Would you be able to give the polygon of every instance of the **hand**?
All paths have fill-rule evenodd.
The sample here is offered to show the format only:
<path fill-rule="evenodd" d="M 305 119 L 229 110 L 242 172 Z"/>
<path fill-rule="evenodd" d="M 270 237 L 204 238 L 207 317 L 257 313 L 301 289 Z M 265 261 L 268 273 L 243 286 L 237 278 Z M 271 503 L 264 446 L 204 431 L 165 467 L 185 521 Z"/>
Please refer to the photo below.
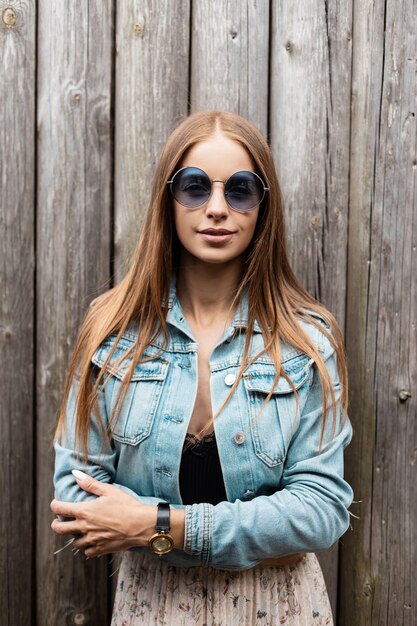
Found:
<path fill-rule="evenodd" d="M 69 534 L 82 535 L 72 543 L 75 548 L 84 549 L 86 558 L 127 549 L 133 546 L 147 545 L 147 540 L 154 532 L 156 520 L 156 507 L 142 504 L 114 485 L 100 482 L 81 472 L 87 478 L 83 479 L 76 477 L 77 482 L 82 489 L 98 496 L 95 500 L 74 503 L 52 500 L 50 507 L 54 513 L 75 518 L 74 520 L 61 522 L 56 519 L 51 523 L 52 530 L 61 535 Z"/>

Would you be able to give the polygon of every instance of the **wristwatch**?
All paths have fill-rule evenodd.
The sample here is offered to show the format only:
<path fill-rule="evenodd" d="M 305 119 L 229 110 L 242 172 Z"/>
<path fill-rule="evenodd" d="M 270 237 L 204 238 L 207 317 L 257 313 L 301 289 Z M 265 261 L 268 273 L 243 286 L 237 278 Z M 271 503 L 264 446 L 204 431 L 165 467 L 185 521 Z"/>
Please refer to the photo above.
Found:
<path fill-rule="evenodd" d="M 160 502 L 158 505 L 156 527 L 155 526 L 156 533 L 148 540 L 148 545 L 156 555 L 161 556 L 170 552 L 174 547 L 174 540 L 170 533 L 170 505 L 166 502 Z"/>

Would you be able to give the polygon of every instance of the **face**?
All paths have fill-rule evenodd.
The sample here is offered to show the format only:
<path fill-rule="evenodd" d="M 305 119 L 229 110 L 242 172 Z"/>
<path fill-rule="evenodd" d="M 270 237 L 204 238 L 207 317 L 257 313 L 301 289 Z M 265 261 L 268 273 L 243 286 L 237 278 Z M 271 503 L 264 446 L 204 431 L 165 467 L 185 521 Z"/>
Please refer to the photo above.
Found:
<path fill-rule="evenodd" d="M 233 210 L 228 204 L 224 195 L 224 183 L 213 181 L 211 197 L 201 206 L 196 208 L 187 208 L 171 198 L 177 235 L 182 247 L 181 251 L 182 257 L 190 256 L 205 263 L 219 264 L 232 261 L 241 262 L 244 253 L 253 237 L 259 212 L 259 206 L 245 213 Z M 205 171 L 211 180 L 225 181 L 234 173 L 240 171 L 256 171 L 248 153 L 240 144 L 222 135 L 217 135 L 210 139 L 192 146 L 186 153 L 176 170 L 188 166 L 197 167 Z"/>

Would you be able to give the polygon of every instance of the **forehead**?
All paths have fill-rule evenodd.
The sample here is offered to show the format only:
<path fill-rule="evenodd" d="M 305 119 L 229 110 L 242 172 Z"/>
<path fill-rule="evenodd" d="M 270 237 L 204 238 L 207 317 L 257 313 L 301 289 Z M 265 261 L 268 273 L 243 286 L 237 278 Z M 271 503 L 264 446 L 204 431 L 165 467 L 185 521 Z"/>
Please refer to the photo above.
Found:
<path fill-rule="evenodd" d="M 181 160 L 180 167 L 192 166 L 202 168 L 208 173 L 211 178 L 222 177 L 228 177 L 233 173 L 240 170 L 247 170 L 252 171 L 255 169 L 253 160 L 245 148 L 238 142 L 221 135 L 217 135 L 213 137 L 195 144 L 188 149 Z"/>

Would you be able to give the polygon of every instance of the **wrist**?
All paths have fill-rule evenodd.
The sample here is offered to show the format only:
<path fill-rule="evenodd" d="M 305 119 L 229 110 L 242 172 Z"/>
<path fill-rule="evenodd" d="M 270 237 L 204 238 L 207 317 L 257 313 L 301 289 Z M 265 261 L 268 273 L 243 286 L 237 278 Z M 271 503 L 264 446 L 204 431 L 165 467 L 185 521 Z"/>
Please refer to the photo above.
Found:
<path fill-rule="evenodd" d="M 160 556 L 167 554 L 173 549 L 184 550 L 185 511 L 180 509 L 172 509 L 168 502 L 160 502 L 156 508 L 156 523 L 148 539 L 147 546 L 154 552 Z"/>
<path fill-rule="evenodd" d="M 155 533 L 155 529 L 157 517 L 157 506 L 138 503 L 137 506 L 137 511 L 134 522 L 132 524 L 131 534 L 132 540 L 132 546 L 138 546 L 140 547 L 147 546 L 149 538 Z"/>
<path fill-rule="evenodd" d="M 138 503 L 137 506 L 138 511 L 131 533 L 133 546 L 148 546 L 148 541 L 155 533 L 155 529 L 157 521 L 157 506 L 151 505 L 146 505 Z M 175 509 L 170 507 L 170 533 L 173 538 L 175 549 L 184 550 L 185 526 L 185 509 Z"/>

